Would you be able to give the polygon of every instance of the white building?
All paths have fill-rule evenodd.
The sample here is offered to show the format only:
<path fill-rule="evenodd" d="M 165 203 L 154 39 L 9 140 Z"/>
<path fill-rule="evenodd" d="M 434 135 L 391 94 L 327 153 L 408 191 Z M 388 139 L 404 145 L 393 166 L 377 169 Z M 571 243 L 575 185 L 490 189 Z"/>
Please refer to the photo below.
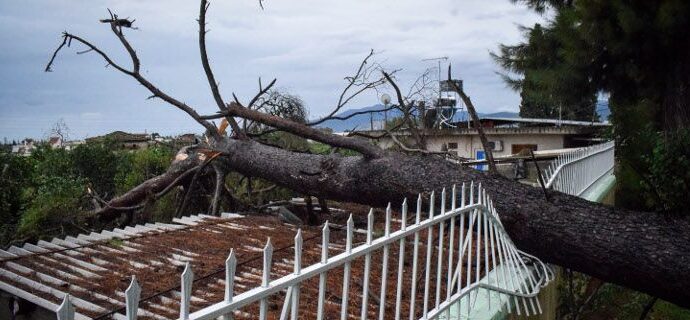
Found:
<path fill-rule="evenodd" d="M 518 153 L 523 149 L 542 150 L 550 150 L 582 146 L 590 144 L 596 134 L 609 125 L 609 123 L 544 119 L 506 118 L 497 118 L 483 117 L 481 121 L 484 132 L 493 147 L 493 153 L 495 157 L 506 156 Z M 484 159 L 484 151 L 477 130 L 466 126 L 462 127 L 435 129 L 424 129 L 420 131 L 426 141 L 426 148 L 430 151 L 448 151 L 462 158 L 475 159 Z M 409 130 L 395 131 L 396 138 L 402 142 L 413 142 L 412 134 Z M 379 139 L 378 145 L 385 149 L 394 148 L 397 144 L 389 137 Z M 384 133 L 375 131 L 368 132 L 374 135 Z"/>

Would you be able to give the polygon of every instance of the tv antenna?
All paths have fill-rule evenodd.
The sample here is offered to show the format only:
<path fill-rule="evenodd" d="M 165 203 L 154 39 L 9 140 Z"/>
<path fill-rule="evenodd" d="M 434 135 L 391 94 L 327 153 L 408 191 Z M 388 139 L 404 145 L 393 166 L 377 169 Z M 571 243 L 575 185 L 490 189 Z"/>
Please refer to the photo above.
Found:
<path fill-rule="evenodd" d="M 420 60 L 425 62 L 430 61 L 437 61 L 438 65 L 438 80 L 440 83 L 441 79 L 441 61 L 448 61 L 449 57 L 447 56 L 441 56 L 443 57 L 429 58 Z"/>

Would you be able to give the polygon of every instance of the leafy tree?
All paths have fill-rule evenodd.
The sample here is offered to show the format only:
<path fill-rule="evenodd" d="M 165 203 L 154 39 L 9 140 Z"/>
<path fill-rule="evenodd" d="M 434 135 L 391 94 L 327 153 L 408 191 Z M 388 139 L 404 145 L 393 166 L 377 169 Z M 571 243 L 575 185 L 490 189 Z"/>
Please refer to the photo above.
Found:
<path fill-rule="evenodd" d="M 671 173 L 690 171 L 690 164 L 676 159 L 689 158 L 690 152 L 680 137 L 686 137 L 684 130 L 690 127 L 690 52 L 690 44 L 685 35 L 690 28 L 690 2 L 678 0 L 646 1 L 642 0 L 627 0 L 600 1 L 594 0 L 564 1 L 525 0 L 515 2 L 524 3 L 539 12 L 551 10 L 553 17 L 547 25 L 525 28 L 526 42 L 511 46 L 503 46 L 495 58 L 505 70 L 522 75 L 520 79 L 505 77 L 508 84 L 521 91 L 522 101 L 521 112 L 523 116 L 553 115 L 553 110 L 548 107 L 563 104 L 575 107 L 573 116 L 578 119 L 591 112 L 589 108 L 596 92 L 608 92 L 619 163 L 616 174 L 619 182 L 617 202 L 625 207 L 673 211 L 677 208 L 690 206 L 690 198 L 674 196 L 675 192 L 690 192 L 684 178 Z M 681 201 L 674 205 L 662 204 L 661 198 Z M 669 181 L 659 179 L 656 174 L 668 174 Z M 669 184 L 678 187 L 669 190 Z"/>
<path fill-rule="evenodd" d="M 509 84 L 521 91 L 523 111 L 533 112 L 532 104 L 538 105 L 536 110 L 545 110 L 537 104 L 554 99 L 566 101 L 575 95 L 587 96 L 597 92 L 608 93 L 615 139 L 617 143 L 616 153 L 617 205 L 625 207 L 679 213 L 690 206 L 690 135 L 690 47 L 686 34 L 690 27 L 690 2 L 679 0 L 612 0 L 608 1 L 594 0 L 562 1 L 525 0 L 513 2 L 523 3 L 539 12 L 550 11 L 554 15 L 546 26 L 537 25 L 525 32 L 526 42 L 515 46 L 501 46 L 501 53 L 495 57 L 502 67 L 524 77 L 520 79 L 505 78 Z M 593 303 L 602 309 L 613 309 L 620 318 L 639 317 L 640 310 L 650 299 L 640 294 L 605 285 Z M 660 301 L 659 308 L 664 308 L 662 315 L 649 315 L 655 319 L 688 318 L 686 314 Z M 613 307 L 611 302 L 628 301 L 623 306 Z"/>
<path fill-rule="evenodd" d="M 73 169 L 76 175 L 85 179 L 90 185 L 92 189 L 102 197 L 107 198 L 116 194 L 115 178 L 118 170 L 117 165 L 118 156 L 105 144 L 101 143 L 87 143 L 78 146 L 69 153 L 71 161 L 74 165 Z"/>
<path fill-rule="evenodd" d="M 564 5 L 557 16 L 546 25 L 536 24 L 532 27 L 522 27 L 527 42 L 512 46 L 500 45 L 500 53 L 492 53 L 492 57 L 506 70 L 521 76 L 523 78 L 514 78 L 506 74 L 502 74 L 503 78 L 510 87 L 520 92 L 521 96 L 520 115 L 527 118 L 559 118 L 571 120 L 593 121 L 598 119 L 595 110 L 597 88 L 593 86 L 586 72 L 580 72 L 588 66 L 572 58 L 568 48 L 580 46 L 582 42 L 575 27 L 577 18 L 574 9 Z"/>

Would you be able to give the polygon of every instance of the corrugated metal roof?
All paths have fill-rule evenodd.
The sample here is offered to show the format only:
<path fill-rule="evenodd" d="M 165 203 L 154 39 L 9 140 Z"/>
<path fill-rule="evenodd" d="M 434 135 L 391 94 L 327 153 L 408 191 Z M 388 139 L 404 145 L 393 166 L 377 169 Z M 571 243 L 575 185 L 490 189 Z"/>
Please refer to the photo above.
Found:
<path fill-rule="evenodd" d="M 272 279 L 293 273 L 293 240 L 298 228 L 272 217 L 227 215 L 220 217 L 198 215 L 175 219 L 172 224 L 154 223 L 52 240 L 0 250 L 0 289 L 35 303 L 49 310 L 55 310 L 66 293 L 70 294 L 79 318 L 124 318 L 124 294 L 132 275 L 136 276 L 142 288 L 139 318 L 163 319 L 179 317 L 180 275 L 187 260 L 192 264 L 195 276 L 192 306 L 192 312 L 224 299 L 224 261 L 233 247 L 238 259 L 235 289 L 238 294 L 260 285 L 262 249 L 270 236 L 274 247 Z M 319 262 L 321 253 L 320 227 L 303 227 L 304 247 L 302 264 L 306 266 Z M 329 272 L 326 315 L 339 316 L 342 287 L 342 272 Z M 302 287 L 300 307 L 301 317 L 315 318 L 318 281 L 318 276 L 306 282 Z M 330 252 L 333 256 L 344 251 L 345 233 L 332 224 Z M 350 310 L 355 318 L 361 305 L 361 290 L 354 289 L 350 295 Z M 363 262 L 352 263 L 352 278 L 356 288 L 363 274 Z M 259 306 L 250 306 L 236 313 L 236 317 L 256 318 Z M 381 268 L 375 268 L 371 273 L 371 288 L 380 288 Z M 275 295 L 270 298 L 270 309 L 279 313 L 283 296 Z M 395 301 L 395 281 L 388 281 L 389 301 Z M 380 265 L 381 254 L 373 254 L 372 266 Z M 378 307 L 378 293 L 373 293 L 368 301 Z M 359 244 L 365 241 L 365 234 L 356 234 L 354 241 Z M 391 254 L 389 264 L 397 265 L 397 254 Z M 425 252 L 426 248 L 422 241 L 419 252 Z M 404 287 L 408 288 L 410 279 L 406 277 Z M 394 304 L 386 303 L 386 308 L 394 309 Z M 372 307 L 369 312 L 374 316 L 377 309 Z M 404 265 L 408 275 L 411 265 Z M 392 245 L 391 252 L 397 252 L 398 248 Z M 408 302 L 409 294 L 402 293 Z"/>
<path fill-rule="evenodd" d="M 572 126 L 610 126 L 611 124 L 607 122 L 578 121 L 572 120 L 547 119 L 537 118 L 508 118 L 498 117 L 484 116 L 480 116 L 480 120 L 488 120 L 508 122 L 532 123 L 539 124 L 569 125 Z"/>

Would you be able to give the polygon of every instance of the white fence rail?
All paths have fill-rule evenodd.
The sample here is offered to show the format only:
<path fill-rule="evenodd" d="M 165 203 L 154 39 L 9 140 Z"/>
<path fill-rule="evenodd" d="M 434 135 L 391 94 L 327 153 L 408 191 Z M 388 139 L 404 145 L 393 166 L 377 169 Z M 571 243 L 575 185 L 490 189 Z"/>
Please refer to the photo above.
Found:
<path fill-rule="evenodd" d="M 492 308 L 529 315 L 542 313 L 537 294 L 553 277 L 551 269 L 537 259 L 517 249 L 505 231 L 490 198 L 480 185 L 470 184 L 467 188 L 464 184 L 456 190 L 455 185 L 448 196 L 444 188 L 440 198 L 440 207 L 436 207 L 436 197 L 433 192 L 428 199 L 428 211 L 424 215 L 422 195 L 417 199 L 416 210 L 413 217 L 408 217 L 407 200 L 403 204 L 398 219 L 400 226 L 398 230 L 391 230 L 392 211 L 389 205 L 386 211 L 383 230 L 374 230 L 374 213 L 370 211 L 367 220 L 366 241 L 356 246 L 352 238 L 356 232 L 352 216 L 347 220 L 345 251 L 334 256 L 329 256 L 331 225 L 327 222 L 323 225 L 320 262 L 302 267 L 302 231 L 298 230 L 294 242 L 294 273 L 271 280 L 273 248 L 269 238 L 263 251 L 263 273 L 261 285 L 236 295 L 234 289 L 237 258 L 233 250 L 226 260 L 224 300 L 194 312 L 190 312 L 194 276 L 189 262 L 181 276 L 180 319 L 232 319 L 236 317 L 294 319 L 310 317 L 300 313 L 301 301 L 317 299 L 316 319 L 324 319 L 326 312 L 326 291 L 341 293 L 339 319 L 355 318 L 402 319 L 449 319 L 451 315 L 470 314 L 478 297 L 486 298 Z M 138 307 L 141 290 L 134 276 L 126 293 L 126 314 L 117 314 L 115 318 L 134 319 L 143 312 Z M 74 308 L 67 294 L 62 304 L 56 311 L 59 319 L 70 320 L 74 318 Z M 318 297 L 300 297 L 300 291 L 311 278 L 318 279 Z M 327 276 L 329 272 L 342 272 L 342 285 L 328 287 Z M 363 257 L 364 261 L 362 279 L 353 278 L 353 263 Z M 281 308 L 269 308 L 269 298 L 279 296 L 283 302 Z M 258 303 L 258 315 L 242 313 L 241 309 Z M 397 268 L 388 263 L 397 248 Z M 381 279 L 372 278 L 379 269 Z M 445 208 L 450 199 L 450 210 Z M 426 258 L 420 258 L 423 249 Z M 374 254 L 379 264 L 373 261 Z"/>
<path fill-rule="evenodd" d="M 579 197 L 603 177 L 612 171 L 614 166 L 614 141 L 608 142 L 584 148 L 577 149 L 561 155 L 546 168 L 545 173 L 546 187 Z"/>

